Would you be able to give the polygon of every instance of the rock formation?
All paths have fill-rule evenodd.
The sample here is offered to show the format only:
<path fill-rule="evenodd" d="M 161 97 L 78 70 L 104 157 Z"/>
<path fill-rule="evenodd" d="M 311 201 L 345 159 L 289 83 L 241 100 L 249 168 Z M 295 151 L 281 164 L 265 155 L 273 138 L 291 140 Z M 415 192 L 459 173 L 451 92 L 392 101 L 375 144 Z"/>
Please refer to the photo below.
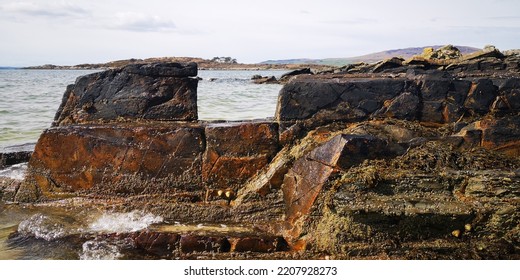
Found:
<path fill-rule="evenodd" d="M 67 90 L 53 127 L 42 133 L 29 164 L 29 174 L 15 194 L 18 202 L 42 202 L 71 197 L 121 199 L 125 202 L 112 207 L 126 209 L 146 209 L 172 220 L 253 225 L 262 237 L 240 238 L 233 235 L 183 236 L 174 234 L 138 233 L 131 237 L 140 248 L 168 257 L 174 253 L 249 251 L 264 252 L 263 258 L 285 257 L 274 251 L 300 252 L 300 258 L 316 258 L 326 255 L 333 258 L 448 259 L 518 259 L 520 255 L 520 206 L 518 199 L 520 192 L 520 57 L 516 54 L 505 55 L 491 47 L 462 58 L 451 46 L 438 51 L 426 50 L 428 56 L 407 61 L 395 59 L 371 65 L 361 64 L 337 69 L 336 73 L 301 75 L 291 79 L 280 91 L 275 119 L 251 122 L 197 122 L 194 100 L 197 81 L 192 79 L 194 65 L 139 65 L 83 77 Z"/>

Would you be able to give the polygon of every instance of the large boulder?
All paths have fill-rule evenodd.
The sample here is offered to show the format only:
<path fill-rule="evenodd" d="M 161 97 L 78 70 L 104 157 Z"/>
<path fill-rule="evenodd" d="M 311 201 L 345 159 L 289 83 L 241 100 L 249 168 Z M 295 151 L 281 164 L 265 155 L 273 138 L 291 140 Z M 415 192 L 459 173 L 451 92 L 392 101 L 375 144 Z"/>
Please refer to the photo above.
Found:
<path fill-rule="evenodd" d="M 280 92 L 276 114 L 277 121 L 293 121 L 313 118 L 317 121 L 321 122 L 344 121 L 356 121 L 365 119 L 377 110 L 381 108 L 386 100 L 392 99 L 401 93 L 406 91 L 408 86 L 403 79 L 314 79 L 309 78 L 294 80 L 285 85 Z"/>
<path fill-rule="evenodd" d="M 204 129 L 198 125 L 188 124 L 168 125 L 164 124 L 130 125 L 108 125 L 81 125 L 57 127 L 46 130 L 41 136 L 29 164 L 28 174 L 16 197 L 17 201 L 27 201 L 54 198 L 75 193 L 85 193 L 122 196 L 145 194 L 190 192 L 202 191 L 201 184 L 202 157 L 205 147 L 203 135 Z"/>
<path fill-rule="evenodd" d="M 175 63 L 156 63 L 152 64 L 134 64 L 121 68 L 95 73 L 77 78 L 75 84 L 68 86 L 65 93 L 61 104 L 55 117 L 53 126 L 60 126 L 74 124 L 145 119 L 160 120 L 166 120 L 189 121 L 197 119 L 197 88 L 198 80 L 190 77 L 197 75 L 197 64 L 191 63 L 186 65 Z"/>

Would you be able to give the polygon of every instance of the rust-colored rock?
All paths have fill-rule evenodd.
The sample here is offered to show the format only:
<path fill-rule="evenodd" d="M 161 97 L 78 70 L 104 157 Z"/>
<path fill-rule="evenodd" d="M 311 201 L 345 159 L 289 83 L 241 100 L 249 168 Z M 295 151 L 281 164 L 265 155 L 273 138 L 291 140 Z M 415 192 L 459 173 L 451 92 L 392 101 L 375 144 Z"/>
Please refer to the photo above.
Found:
<path fill-rule="evenodd" d="M 253 252 L 270 253 L 280 251 L 287 251 L 288 247 L 287 243 L 282 237 L 267 236 L 263 237 L 234 237 L 228 238 L 230 242 L 232 252 Z"/>
<path fill-rule="evenodd" d="M 482 131 L 482 139 L 481 146 L 489 149 L 496 150 L 508 155 L 515 157 L 520 157 L 520 118 L 517 116 L 509 116 L 504 118 L 494 119 L 485 119 L 481 121 L 479 125 Z"/>
<path fill-rule="evenodd" d="M 301 225 L 297 220 L 308 215 L 316 199 L 332 172 L 337 168 L 348 168 L 353 165 L 358 164 L 364 159 L 373 158 L 384 150 L 385 142 L 372 136 L 366 135 L 346 135 L 342 134 L 334 137 L 295 162 L 293 166 L 285 176 L 282 187 L 286 209 L 286 223 L 292 238 L 297 238 L 300 230 Z"/>
<path fill-rule="evenodd" d="M 229 241 L 224 237 L 213 237 L 193 235 L 188 234 L 186 235 L 182 235 L 180 239 L 180 248 L 182 253 L 207 252 L 229 252 L 231 247 Z"/>
<path fill-rule="evenodd" d="M 158 124 L 145 126 L 135 125 L 105 125 L 56 127 L 45 131 L 41 136 L 29 165 L 29 173 L 21 189 L 36 187 L 40 196 L 49 197 L 65 193 L 84 191 L 91 193 L 119 195 L 134 195 L 144 193 L 173 193 L 179 191 L 192 191 L 201 189 L 201 158 L 204 148 L 203 130 L 199 125 L 185 124 Z M 17 199 L 24 200 L 22 196 Z"/>
<path fill-rule="evenodd" d="M 261 169 L 267 165 L 276 154 L 278 150 L 278 127 L 276 123 L 264 122 L 245 122 L 241 123 L 216 123 L 207 125 L 205 129 L 206 145 L 207 145 L 203 159 L 202 176 L 204 184 L 209 188 L 238 188 Z"/>
<path fill-rule="evenodd" d="M 179 248 L 181 236 L 175 233 L 168 233 L 148 231 L 144 231 L 136 233 L 133 239 L 135 247 L 157 256 L 164 257 L 171 256 L 173 252 Z"/>

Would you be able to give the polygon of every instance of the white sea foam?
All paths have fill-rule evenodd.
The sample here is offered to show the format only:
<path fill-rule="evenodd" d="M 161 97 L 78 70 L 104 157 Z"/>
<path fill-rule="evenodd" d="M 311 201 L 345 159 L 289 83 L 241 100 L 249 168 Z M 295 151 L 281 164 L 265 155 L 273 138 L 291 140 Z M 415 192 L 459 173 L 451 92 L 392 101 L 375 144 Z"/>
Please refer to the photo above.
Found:
<path fill-rule="evenodd" d="M 27 163 L 19 163 L 21 164 L 16 164 L 8 167 L 4 169 L 0 170 L 0 177 L 6 177 L 18 180 L 23 180 L 25 176 L 27 168 Z"/>
<path fill-rule="evenodd" d="M 150 225 L 156 223 L 160 223 L 164 221 L 162 217 L 136 210 L 131 212 L 125 213 L 104 213 L 92 223 L 88 227 L 87 231 L 98 232 L 113 232 L 117 233 L 128 232 L 132 232 L 144 229 Z"/>
<path fill-rule="evenodd" d="M 55 239 L 61 238 L 67 235 L 67 233 L 63 224 L 58 223 L 47 216 L 42 214 L 36 214 L 21 222 L 18 227 L 18 232 L 23 235 L 32 236 L 39 239 L 43 239 L 47 241 L 57 240 Z"/>

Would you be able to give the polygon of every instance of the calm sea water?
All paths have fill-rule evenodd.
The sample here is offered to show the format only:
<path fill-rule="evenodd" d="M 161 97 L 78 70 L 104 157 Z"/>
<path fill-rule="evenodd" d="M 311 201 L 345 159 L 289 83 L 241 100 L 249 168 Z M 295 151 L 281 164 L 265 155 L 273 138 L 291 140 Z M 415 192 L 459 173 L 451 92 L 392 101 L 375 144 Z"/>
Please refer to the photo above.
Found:
<path fill-rule="evenodd" d="M 42 131 L 50 126 L 67 85 L 73 83 L 77 77 L 95 72 L 86 70 L 0 70 L 0 148 L 13 145 L 36 142 Z M 198 102 L 199 120 L 241 120 L 274 117 L 278 93 L 281 87 L 280 85 L 257 85 L 252 83 L 250 79 L 253 75 L 272 76 L 280 76 L 286 71 L 224 71 L 200 70 L 198 76 L 204 79 L 199 81 L 198 92 Z"/>

